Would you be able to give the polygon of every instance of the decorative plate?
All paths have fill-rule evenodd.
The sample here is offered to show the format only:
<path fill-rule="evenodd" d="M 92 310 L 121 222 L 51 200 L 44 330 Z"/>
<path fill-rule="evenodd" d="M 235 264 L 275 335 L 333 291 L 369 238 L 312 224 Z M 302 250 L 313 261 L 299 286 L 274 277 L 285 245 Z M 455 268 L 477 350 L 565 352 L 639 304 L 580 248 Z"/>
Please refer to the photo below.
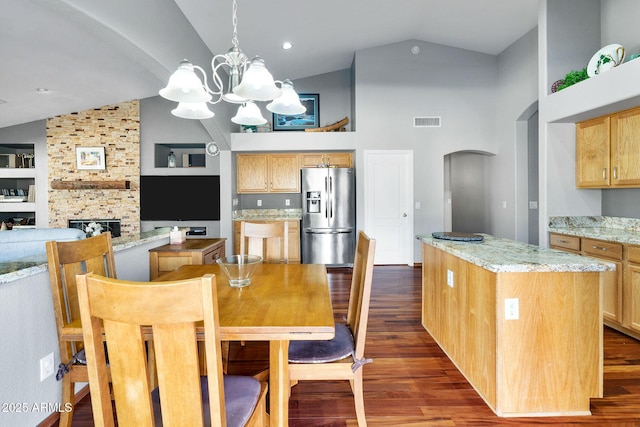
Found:
<path fill-rule="evenodd" d="M 220 151 L 219 148 L 215 142 L 210 142 L 206 144 L 206 151 L 207 155 L 211 156 L 215 156 L 219 155 Z"/>
<path fill-rule="evenodd" d="M 460 232 L 433 232 L 432 235 L 435 238 L 444 240 L 459 241 L 469 241 L 467 242 L 473 241 L 477 242 L 478 241 L 483 241 L 483 236 L 477 234 Z"/>
<path fill-rule="evenodd" d="M 623 46 L 619 44 L 611 44 L 602 48 L 597 52 L 594 55 L 589 62 L 587 68 L 587 74 L 592 77 L 619 65 L 624 61 L 625 55 L 625 51 Z"/>

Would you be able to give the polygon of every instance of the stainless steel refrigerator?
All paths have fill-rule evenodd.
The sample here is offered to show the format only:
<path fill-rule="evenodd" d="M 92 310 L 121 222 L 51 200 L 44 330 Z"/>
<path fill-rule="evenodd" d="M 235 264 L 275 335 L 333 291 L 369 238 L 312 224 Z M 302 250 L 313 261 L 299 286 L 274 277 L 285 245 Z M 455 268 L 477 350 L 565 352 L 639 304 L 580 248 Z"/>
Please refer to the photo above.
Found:
<path fill-rule="evenodd" d="M 304 168 L 301 173 L 302 202 L 303 206 L 302 213 L 301 243 L 302 249 L 302 263 L 311 264 L 325 264 L 331 266 L 353 266 L 355 246 L 355 174 L 353 168 Z"/>

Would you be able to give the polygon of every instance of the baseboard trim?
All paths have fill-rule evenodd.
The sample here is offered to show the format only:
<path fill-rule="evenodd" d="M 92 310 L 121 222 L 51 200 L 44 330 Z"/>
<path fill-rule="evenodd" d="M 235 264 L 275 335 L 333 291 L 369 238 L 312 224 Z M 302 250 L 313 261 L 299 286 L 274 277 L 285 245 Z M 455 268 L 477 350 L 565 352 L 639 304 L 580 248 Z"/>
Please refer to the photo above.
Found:
<path fill-rule="evenodd" d="M 59 421 L 60 417 L 60 412 L 55 412 L 51 414 L 40 423 L 39 422 L 38 427 L 53 427 Z M 78 402 L 84 398 L 89 395 L 89 385 L 87 384 L 78 391 L 75 395 L 75 402 Z"/>

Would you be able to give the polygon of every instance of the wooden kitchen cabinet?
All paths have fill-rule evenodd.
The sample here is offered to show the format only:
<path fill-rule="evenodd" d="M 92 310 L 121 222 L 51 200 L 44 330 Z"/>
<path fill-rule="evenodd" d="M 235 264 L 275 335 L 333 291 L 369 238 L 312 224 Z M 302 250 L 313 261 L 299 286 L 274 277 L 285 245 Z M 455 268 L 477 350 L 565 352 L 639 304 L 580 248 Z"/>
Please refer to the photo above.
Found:
<path fill-rule="evenodd" d="M 625 287 L 624 311 L 626 315 L 625 323 L 635 332 L 640 333 L 640 246 L 632 245 L 627 245 L 626 249 L 627 261 Z"/>
<path fill-rule="evenodd" d="M 603 318 L 604 324 L 623 333 L 640 340 L 640 246 L 631 245 L 588 238 L 554 233 L 549 233 L 550 248 L 576 253 L 574 249 L 576 240 L 580 242 L 580 250 L 579 254 L 596 258 L 615 264 L 616 272 L 606 272 L 603 276 Z M 572 242 L 567 244 L 562 242 Z"/>
<path fill-rule="evenodd" d="M 611 179 L 613 186 L 622 186 L 626 187 L 633 186 L 640 186 L 640 107 L 614 114 L 611 119 Z"/>
<path fill-rule="evenodd" d="M 296 193 L 300 191 L 300 173 L 299 156 L 296 154 L 237 154 L 237 193 Z"/>
<path fill-rule="evenodd" d="M 576 124 L 576 187 L 581 188 L 598 188 L 610 186 L 610 117 L 606 116 L 593 119 Z"/>
<path fill-rule="evenodd" d="M 614 322 L 618 325 L 623 325 L 623 320 L 622 316 L 623 310 L 622 303 L 623 289 L 623 245 L 619 243 L 602 241 L 593 239 L 581 238 L 581 251 L 583 255 L 593 257 L 616 264 L 616 272 L 608 272 L 604 274 L 603 291 L 603 317 L 610 322 Z"/>
<path fill-rule="evenodd" d="M 640 107 L 596 118 L 582 122 L 576 124 L 576 188 L 640 187 Z"/>
<path fill-rule="evenodd" d="M 225 256 L 225 238 L 215 238 L 213 239 L 188 239 L 181 244 L 168 244 L 155 248 L 149 250 L 150 272 L 150 280 L 155 279 L 164 273 L 175 270 L 183 265 L 194 265 L 211 264 L 215 263 L 217 259 Z"/>
<path fill-rule="evenodd" d="M 289 248 L 288 259 L 289 263 L 301 263 L 300 240 L 300 220 L 287 220 L 288 224 L 288 250 Z M 240 220 L 235 220 L 233 225 L 234 229 L 234 240 L 233 244 L 234 250 L 234 254 L 240 254 Z M 280 222 L 283 220 L 247 220 L 247 222 L 258 223 L 267 223 Z M 284 255 L 280 258 L 284 261 Z"/>
<path fill-rule="evenodd" d="M 331 152 L 329 153 L 305 153 L 301 154 L 301 167 L 304 168 L 328 167 L 349 168 L 353 167 L 353 162 L 352 153 L 348 152 Z"/>

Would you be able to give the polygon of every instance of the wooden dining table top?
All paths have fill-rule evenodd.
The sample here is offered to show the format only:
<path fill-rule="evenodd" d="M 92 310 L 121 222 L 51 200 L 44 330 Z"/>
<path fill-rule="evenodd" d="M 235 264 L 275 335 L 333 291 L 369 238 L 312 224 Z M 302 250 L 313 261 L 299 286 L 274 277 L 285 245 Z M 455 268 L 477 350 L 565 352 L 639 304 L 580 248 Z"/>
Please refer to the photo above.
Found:
<path fill-rule="evenodd" d="M 226 340 L 327 340 L 334 337 L 335 331 L 333 310 L 330 297 L 326 267 L 320 264 L 259 264 L 253 276 L 250 285 L 242 288 L 231 287 L 227 278 L 218 264 L 206 264 L 204 265 L 185 265 L 173 271 L 162 275 L 156 281 L 175 280 L 198 277 L 208 274 L 216 274 L 221 339 Z"/>

